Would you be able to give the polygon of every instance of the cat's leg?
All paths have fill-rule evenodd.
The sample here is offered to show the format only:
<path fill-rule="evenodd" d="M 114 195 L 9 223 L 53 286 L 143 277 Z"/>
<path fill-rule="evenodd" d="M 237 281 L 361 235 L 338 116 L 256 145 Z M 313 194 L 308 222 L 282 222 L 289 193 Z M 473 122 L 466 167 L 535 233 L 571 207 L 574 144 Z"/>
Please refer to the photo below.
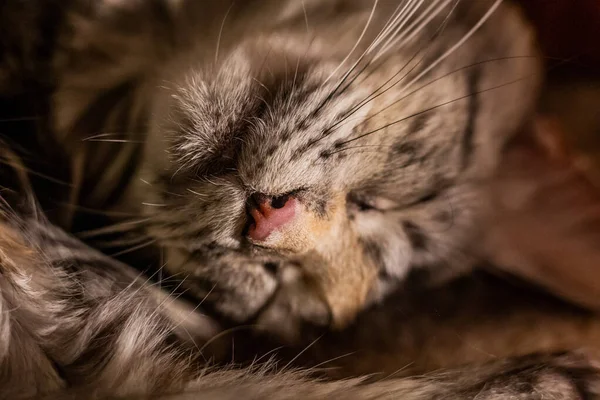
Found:
<path fill-rule="evenodd" d="M 30 331 L 28 324 L 38 324 L 39 328 L 50 330 L 56 322 L 46 313 L 38 292 L 35 288 L 35 281 L 29 281 L 36 268 L 34 249 L 25 245 L 15 232 L 3 225 L 0 229 L 0 398 L 17 398 L 17 396 L 31 396 L 41 393 L 54 391 L 63 387 L 64 383 L 50 358 L 46 354 L 36 331 Z"/>
<path fill-rule="evenodd" d="M 404 379 L 383 380 L 375 383 L 365 383 L 358 379 L 332 382 L 319 382 L 302 372 L 283 372 L 272 374 L 259 369 L 249 370 L 231 370 L 217 371 L 206 375 L 189 385 L 186 391 L 158 398 L 166 400 L 233 400 L 238 398 L 279 400 L 308 399 L 373 400 L 377 399 L 430 400 L 434 399 L 455 400 L 496 400 L 513 399 L 532 400 L 543 399 L 562 400 L 597 399 L 600 395 L 600 383 L 597 364 L 577 354 L 534 356 L 524 358 L 500 361 L 477 367 L 453 370 L 430 375 Z M 89 393 L 78 391 L 53 397 L 52 400 L 69 399 L 88 399 Z M 146 399 L 151 397 L 140 396 L 127 399 Z"/>
<path fill-rule="evenodd" d="M 198 312 L 167 296 L 142 280 L 129 268 L 98 253 L 46 222 L 39 212 L 17 213 L 3 202 L 0 216 L 0 398 L 13 398 L 30 395 L 36 396 L 67 386 L 90 385 L 97 393 L 126 394 L 182 388 L 185 382 L 199 375 L 206 362 L 199 347 L 214 333 L 214 326 Z"/>
<path fill-rule="evenodd" d="M 233 399 L 241 395 L 246 399 L 271 399 L 276 400 L 299 399 L 353 399 L 357 400 L 376 399 L 402 399 L 406 400 L 457 399 L 497 400 L 505 399 L 595 399 L 600 397 L 600 384 L 599 365 L 578 354 L 535 356 L 500 361 L 477 367 L 460 369 L 407 379 L 385 380 L 369 384 L 361 384 L 359 380 L 321 383 L 309 379 L 301 374 L 285 373 L 273 376 L 262 376 L 258 374 L 237 373 L 237 379 L 227 373 L 206 376 L 191 387 L 197 386 L 193 394 L 168 397 L 172 399 Z"/>

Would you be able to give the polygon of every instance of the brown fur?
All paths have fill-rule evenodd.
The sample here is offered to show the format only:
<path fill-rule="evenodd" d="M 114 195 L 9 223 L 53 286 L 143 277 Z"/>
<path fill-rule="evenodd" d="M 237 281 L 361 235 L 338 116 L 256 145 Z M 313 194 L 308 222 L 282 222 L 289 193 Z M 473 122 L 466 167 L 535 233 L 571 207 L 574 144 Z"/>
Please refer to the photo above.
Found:
<path fill-rule="evenodd" d="M 501 146 L 525 119 L 534 103 L 539 70 L 531 31 L 510 6 L 503 6 L 469 43 L 441 65 L 441 74 L 470 65 L 479 69 L 454 75 L 379 114 L 374 107 L 358 114 L 365 122 L 325 136 L 326 127 L 359 96 L 376 89 L 425 42 L 426 36 L 386 57 L 382 66 L 319 113 L 311 112 L 332 87 L 323 79 L 350 50 L 371 9 L 358 1 L 251 2 L 229 11 L 225 2 L 158 1 L 74 3 L 57 10 L 67 24 L 49 36 L 57 53 L 33 63 L 57 84 L 49 102 L 41 145 L 56 141 L 68 165 L 63 191 L 68 203 L 50 222 L 35 203 L 25 171 L 36 143 L 26 141 L 24 154 L 2 157 L 21 173 L 15 210 L 5 210 L 0 219 L 0 334 L 0 397 L 86 398 L 163 396 L 182 399 L 273 398 L 408 399 L 597 398 L 599 370 L 592 356 L 600 341 L 598 316 L 531 288 L 494 276 L 495 267 L 471 263 L 486 256 L 479 219 L 487 181 L 499 160 Z M 191 275 L 182 281 L 197 299 L 193 305 L 145 280 L 128 266 L 95 251 L 56 225 L 72 229 L 78 206 L 101 208 L 101 212 L 140 213 L 140 202 L 153 223 L 132 240 L 135 247 L 147 233 L 165 247 L 170 271 Z M 274 196 L 296 190 L 306 218 L 270 250 L 241 247 L 245 201 L 252 191 Z M 440 231 L 441 200 L 405 211 L 412 197 L 429 199 L 426 185 L 440 174 L 453 181 L 449 202 L 459 206 L 448 231 Z M 308 55 L 317 68 L 300 67 L 299 88 L 289 89 L 268 72 L 291 73 L 286 57 L 300 60 L 298 49 L 310 42 L 304 34 L 308 22 L 318 31 L 321 46 Z M 463 2 L 435 50 L 442 52 L 475 23 L 492 1 Z M 403 145 L 410 134 L 418 135 L 422 149 L 401 147 L 400 153 L 356 151 L 335 157 L 339 142 L 382 127 L 382 131 L 356 143 L 386 148 Z M 0 85 L 3 108 L 12 98 L 11 76 L 37 81 L 22 56 L 0 63 Z M 410 242 L 416 221 L 426 227 L 432 248 L 404 247 L 412 256 L 384 263 L 380 253 Z M 413 114 L 462 94 L 464 99 L 414 125 L 395 125 L 398 116 Z M 218 331 L 216 322 L 198 312 L 205 300 L 235 322 L 251 324 Z M 126 129 L 131 146 L 93 142 Z M 227 367 L 212 369 L 210 360 L 250 362 L 253 366 L 237 370 Z M 270 352 L 279 342 L 270 335 L 283 333 L 300 344 Z M 370 105 L 383 108 L 401 92 L 386 91 Z M 293 125 L 294 136 L 285 140 L 285 130 L 307 112 L 312 118 L 307 126 Z M 375 20 L 384 22 L 396 3 L 384 3 Z M 474 267 L 477 271 L 434 287 L 447 277 Z M 401 286 L 398 294 L 377 305 L 389 292 L 384 283 Z M 148 178 L 145 190 L 137 184 L 122 187 L 131 178 Z M 319 381 L 313 375 L 331 378 L 362 377 L 351 381 Z M 17 16 L 24 12 L 16 1 L 4 7 Z M 257 96 L 266 96 L 267 117 L 262 117 Z M 475 96 L 471 91 L 495 86 L 500 90 Z M 478 65 L 479 55 L 502 59 Z M 263 351 L 276 359 L 261 367 Z M 259 116 L 240 128 L 249 111 Z M 261 87 L 248 79 L 252 75 L 270 85 Z M 30 35 L 18 28 L 15 43 Z M 37 26 L 41 14 L 22 21 Z M 306 327 L 306 321 L 339 331 Z M 304 372 L 288 371 L 297 366 L 314 368 Z M 221 46 L 218 55 L 211 50 L 217 38 Z M 355 222 L 361 218 L 377 235 Z M 358 311 L 375 302 L 353 322 Z M 311 147 L 316 137 L 325 147 Z M 276 275 L 266 270 L 277 262 Z M 232 134 L 243 145 L 233 147 Z M 204 291 L 204 279 L 215 286 Z"/>

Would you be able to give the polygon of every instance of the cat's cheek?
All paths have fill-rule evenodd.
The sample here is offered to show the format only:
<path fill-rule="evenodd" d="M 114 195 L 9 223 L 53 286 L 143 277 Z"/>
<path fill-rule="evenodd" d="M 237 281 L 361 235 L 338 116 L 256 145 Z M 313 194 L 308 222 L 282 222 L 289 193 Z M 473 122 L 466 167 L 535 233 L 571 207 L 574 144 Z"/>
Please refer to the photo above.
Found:
<path fill-rule="evenodd" d="M 319 296 L 325 300 L 331 312 L 333 327 L 342 328 L 352 321 L 357 314 L 365 308 L 368 295 L 376 281 L 378 269 L 376 262 L 365 254 L 347 214 L 346 195 L 340 192 L 331 196 L 327 204 L 327 211 L 325 216 L 318 215 L 299 202 L 296 207 L 294 220 L 270 235 L 266 242 L 274 248 L 296 252 L 302 257 L 309 257 L 301 263 L 303 272 L 311 279 Z"/>
<path fill-rule="evenodd" d="M 353 228 L 359 238 L 359 242 L 363 252 L 368 258 L 372 259 L 377 266 L 379 274 L 387 276 L 387 280 L 397 282 L 403 280 L 409 271 L 415 255 L 415 253 L 406 234 L 396 216 L 378 212 L 369 212 L 365 213 L 359 213 L 352 218 L 352 222 Z"/>

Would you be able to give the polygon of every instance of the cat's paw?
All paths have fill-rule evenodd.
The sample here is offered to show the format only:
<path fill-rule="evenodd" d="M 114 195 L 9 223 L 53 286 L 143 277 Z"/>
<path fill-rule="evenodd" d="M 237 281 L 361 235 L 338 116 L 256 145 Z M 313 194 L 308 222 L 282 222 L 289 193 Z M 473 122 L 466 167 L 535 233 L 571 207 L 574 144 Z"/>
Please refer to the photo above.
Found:
<path fill-rule="evenodd" d="M 542 374 L 538 379 L 538 386 L 544 385 L 549 388 L 557 387 L 556 383 L 561 382 L 568 387 L 570 387 L 572 395 L 563 397 L 585 400 L 592 399 L 600 399 L 600 359 L 597 355 L 593 356 L 583 351 L 564 354 L 553 359 L 548 365 L 550 372 L 546 374 Z"/>
<path fill-rule="evenodd" d="M 313 328 L 321 328 L 329 326 L 332 320 L 330 308 L 324 298 L 320 293 L 318 285 L 303 272 L 300 264 L 269 254 L 249 254 L 231 249 L 213 248 L 193 255 L 189 260 L 186 269 L 192 274 L 183 281 L 186 291 L 192 295 L 207 308 L 235 324 L 242 325 L 250 325 L 260 332 L 267 333 L 289 342 L 296 341 L 301 333 Z"/>
<path fill-rule="evenodd" d="M 281 263 L 278 270 L 278 288 L 269 302 L 263 309 L 256 319 L 257 329 L 292 343 L 304 338 L 308 330 L 313 331 L 328 327 L 332 324 L 332 312 L 326 300 L 319 292 L 318 287 L 311 278 L 304 274 L 299 265 L 292 263 Z"/>
<path fill-rule="evenodd" d="M 555 355 L 544 355 L 524 357 L 509 362 L 489 376 L 484 378 L 486 387 L 480 391 L 477 399 L 487 399 L 492 400 L 508 398 L 539 399 L 571 399 L 575 400 L 600 399 L 600 361 L 589 354 L 582 351 Z"/>

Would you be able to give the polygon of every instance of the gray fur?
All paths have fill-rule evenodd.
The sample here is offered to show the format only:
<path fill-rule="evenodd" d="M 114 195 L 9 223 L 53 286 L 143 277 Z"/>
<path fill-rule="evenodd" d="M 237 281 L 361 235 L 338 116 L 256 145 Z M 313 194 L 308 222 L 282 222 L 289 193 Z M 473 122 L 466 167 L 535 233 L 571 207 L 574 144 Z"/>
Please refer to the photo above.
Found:
<path fill-rule="evenodd" d="M 367 383 L 360 379 L 326 382 L 312 379 L 309 371 L 276 370 L 275 365 L 256 365 L 247 369 L 210 368 L 198 348 L 177 337 L 184 337 L 178 318 L 174 318 L 177 298 L 159 302 L 152 287 L 141 281 L 124 266 L 100 254 L 47 223 L 39 211 L 24 218 L 3 206 L 0 236 L 1 308 L 0 398 L 89 399 L 227 399 L 232 398 L 269 399 L 377 399 L 382 398 L 429 399 L 463 399 L 540 398 L 559 399 L 594 398 L 600 394 L 596 364 L 581 354 L 534 356 L 493 362 L 486 365 L 411 378 L 383 380 L 376 383 Z M 206 342 L 213 333 L 210 321 L 193 315 L 193 310 L 187 318 L 200 319 L 196 337 L 187 336 L 196 345 Z"/>
<path fill-rule="evenodd" d="M 49 114 L 50 130 L 75 170 L 69 189 L 70 211 L 78 205 L 142 215 L 136 225 L 165 251 L 168 272 L 190 276 L 182 285 L 236 323 L 256 319 L 260 328 L 292 338 L 304 323 L 344 326 L 359 312 L 394 289 L 411 270 L 429 270 L 438 278 L 465 271 L 482 256 L 472 244 L 481 232 L 480 222 L 485 208 L 485 183 L 497 164 L 501 148 L 524 121 L 534 104 L 540 71 L 532 34 L 513 7 L 492 1 L 366 2 L 360 0 L 207 2 L 191 0 L 106 1 L 74 1 L 60 10 L 64 23 L 55 34 L 53 57 L 39 61 L 55 85 Z M 188 305 L 139 280 L 129 267 L 96 252 L 47 221 L 33 206 L 26 214 L 4 212 L 1 230 L 1 396 L 33 396 L 69 388 L 57 398 L 94 398 L 174 393 L 175 398 L 293 398 L 497 398 L 514 397 L 574 398 L 597 395 L 595 365 L 574 354 L 502 361 L 479 368 L 417 378 L 364 384 L 359 381 L 317 382 L 302 373 L 272 373 L 260 369 L 211 371 L 195 344 L 208 343 L 217 328 Z M 300 202 L 307 222 L 262 247 L 253 246 L 243 238 L 247 197 L 256 192 L 276 196 L 293 192 Z M 375 45 L 388 19 L 404 6 L 419 6 L 401 26 L 422 28 L 391 34 Z M 26 70 L 24 81 L 36 74 L 22 68 L 24 56 L 0 65 L 0 89 L 13 89 L 10 78 Z M 484 22 L 463 45 L 445 55 L 480 22 Z M 442 6 L 436 15 L 426 13 Z M 28 35 L 17 32 L 18 41 Z"/>
<path fill-rule="evenodd" d="M 109 193 L 122 192 L 119 208 L 142 214 L 147 235 L 164 249 L 168 272 L 202 277 L 220 293 L 233 286 L 240 296 L 209 296 L 222 310 L 237 322 L 249 321 L 276 292 L 273 282 L 291 274 L 313 282 L 315 297 L 328 309 L 336 325 L 345 325 L 363 307 L 384 297 L 412 269 L 435 269 L 437 278 L 467 271 L 482 254 L 472 243 L 482 233 L 480 223 L 486 202 L 483 187 L 496 166 L 502 145 L 519 128 L 534 104 L 540 71 L 533 37 L 513 6 L 492 1 L 443 1 L 427 4 L 393 1 L 370 2 L 327 0 L 298 6 L 296 2 L 253 2 L 201 5 L 192 1 L 143 2 L 135 6 L 119 2 L 102 3 L 72 12 L 70 29 L 61 36 L 62 54 L 56 58 L 60 84 L 54 97 L 54 127 L 74 154 L 87 153 L 90 176 L 98 176 L 96 187 L 78 200 L 102 208 Z M 248 245 L 242 234 L 248 222 L 244 204 L 254 191 L 275 196 L 295 192 L 309 221 L 267 245 L 272 251 L 265 252 Z M 222 262 L 211 259 L 209 247 L 217 246 L 240 256 L 231 268 L 221 268 Z M 134 161 L 141 163 L 126 191 L 114 186 L 118 175 Z M 256 252 L 280 266 L 274 279 L 269 270 L 241 265 L 255 265 Z M 397 33 L 392 29 L 377 43 L 377 37 L 393 16 L 408 16 Z M 116 89 L 114 107 L 100 107 L 99 92 Z M 357 298 L 340 300 L 351 287 Z M 323 312 L 304 312 L 322 320 Z M 343 254 L 348 247 L 356 249 L 352 254 Z M 318 238 L 314 226 L 322 231 Z"/>

